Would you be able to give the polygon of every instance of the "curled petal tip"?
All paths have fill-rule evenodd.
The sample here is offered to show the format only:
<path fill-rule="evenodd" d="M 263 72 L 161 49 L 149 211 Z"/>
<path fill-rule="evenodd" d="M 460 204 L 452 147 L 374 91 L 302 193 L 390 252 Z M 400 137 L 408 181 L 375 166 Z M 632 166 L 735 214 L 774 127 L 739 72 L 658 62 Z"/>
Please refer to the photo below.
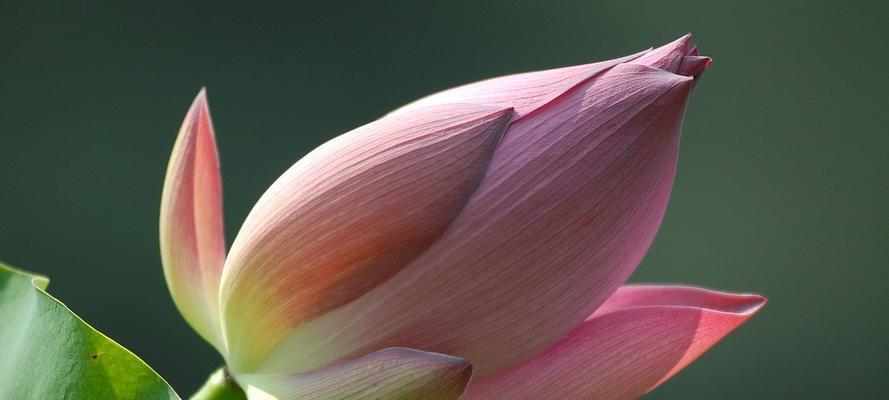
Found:
<path fill-rule="evenodd" d="M 199 123 L 202 118 L 205 118 L 210 121 L 206 87 L 201 87 L 193 100 L 188 112 L 186 119 L 192 123 Z M 212 126 L 210 126 L 210 132 L 203 132 L 196 127 L 188 132 L 193 135 L 200 135 L 210 133 L 212 133 Z"/>
<path fill-rule="evenodd" d="M 739 295 L 744 300 L 738 307 L 731 311 L 737 314 L 751 316 L 760 310 L 767 304 L 768 300 L 766 297 L 759 294 L 750 293 Z"/>
<path fill-rule="evenodd" d="M 710 57 L 702 56 L 684 56 L 682 62 L 677 72 L 678 74 L 691 77 L 697 78 L 712 64 L 712 60 Z"/>
<path fill-rule="evenodd" d="M 693 37 L 692 33 L 688 33 L 661 47 L 663 48 L 670 48 L 683 53 L 684 54 L 688 54 L 692 50 L 694 46 L 692 45 L 693 41 Z"/>
<path fill-rule="evenodd" d="M 766 304 L 767 300 L 764 296 L 752 293 L 731 293 L 691 286 L 676 285 L 670 286 L 643 284 L 633 284 L 621 287 L 618 292 L 611 296 L 590 318 L 594 318 L 616 310 L 656 306 L 684 307 L 701 309 L 716 313 L 729 314 L 740 317 L 748 317 L 754 314 Z"/>

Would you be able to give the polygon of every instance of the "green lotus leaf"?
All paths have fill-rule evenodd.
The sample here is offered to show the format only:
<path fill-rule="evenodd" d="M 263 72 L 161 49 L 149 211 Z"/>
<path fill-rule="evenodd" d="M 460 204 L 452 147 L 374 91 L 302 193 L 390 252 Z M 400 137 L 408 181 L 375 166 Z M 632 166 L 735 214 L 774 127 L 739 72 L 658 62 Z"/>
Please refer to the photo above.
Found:
<path fill-rule="evenodd" d="M 133 399 L 179 399 L 168 383 L 138 357 L 86 323 L 63 304 L 45 291 L 50 280 L 15 269 L 0 263 L 0 399 L 35 400 L 58 399 L 74 400 Z"/>

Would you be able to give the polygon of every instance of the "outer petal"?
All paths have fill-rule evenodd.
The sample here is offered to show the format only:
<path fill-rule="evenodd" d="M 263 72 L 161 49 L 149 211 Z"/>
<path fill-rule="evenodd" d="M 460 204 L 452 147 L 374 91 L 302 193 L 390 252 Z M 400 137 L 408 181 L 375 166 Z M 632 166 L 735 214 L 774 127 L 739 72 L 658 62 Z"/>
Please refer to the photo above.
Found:
<path fill-rule="evenodd" d="M 458 214 L 481 180 L 497 145 L 512 115 L 512 109 L 464 104 L 428 107 L 387 117 L 343 135 L 323 145 L 298 162 L 271 186 L 248 216 L 226 262 L 220 299 L 229 355 L 227 362 L 237 372 L 250 372 L 271 348 L 294 327 L 358 298 L 396 273 L 437 239 Z"/>
<path fill-rule="evenodd" d="M 471 376 L 472 368 L 466 360 L 445 355 L 403 348 L 388 348 L 353 361 L 339 362 L 316 372 L 294 375 L 250 375 L 239 377 L 239 381 L 247 387 L 247 393 L 251 400 L 273 399 L 284 400 L 447 400 L 459 398 Z"/>
<path fill-rule="evenodd" d="M 446 233 L 411 265 L 360 299 L 297 329 L 265 363 L 266 370 L 308 370 L 337 359 L 397 345 L 453 354 L 472 360 L 478 377 L 518 364 L 548 348 L 591 314 L 634 270 L 646 252 L 660 224 L 672 186 L 678 149 L 680 125 L 693 79 L 644 65 L 620 64 L 576 88 L 558 100 L 511 124 L 480 187 Z"/>
<path fill-rule="evenodd" d="M 395 113 L 435 104 L 454 103 L 470 103 L 515 108 L 516 120 L 551 102 L 582 83 L 599 75 L 618 64 L 636 59 L 648 51 L 612 60 L 588 64 L 535 72 L 523 73 L 489 79 L 443 91 L 420 99 L 398 109 Z"/>
<path fill-rule="evenodd" d="M 765 299 L 758 295 L 725 293 L 683 286 L 623 286 L 591 317 L 544 353 L 512 369 L 472 383 L 463 399 L 474 400 L 601 399 L 634 399 L 648 392 L 675 374 L 749 318 L 764 305 Z"/>
<path fill-rule="evenodd" d="M 200 90 L 182 125 L 169 162 L 162 196 L 160 216 L 160 247 L 165 276 L 174 301 L 182 314 L 198 333 L 218 348 L 220 344 L 217 317 L 217 301 L 220 275 L 225 256 L 220 172 L 214 133 L 204 90 Z"/>

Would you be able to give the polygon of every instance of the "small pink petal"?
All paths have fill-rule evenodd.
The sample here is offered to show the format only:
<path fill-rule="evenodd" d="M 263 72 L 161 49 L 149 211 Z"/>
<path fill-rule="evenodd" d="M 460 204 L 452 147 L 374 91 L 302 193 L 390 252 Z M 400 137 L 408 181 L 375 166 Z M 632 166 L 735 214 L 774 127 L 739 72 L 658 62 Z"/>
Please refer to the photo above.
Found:
<path fill-rule="evenodd" d="M 403 346 L 456 355 L 472 360 L 479 377 L 516 365 L 550 347 L 590 315 L 636 268 L 654 237 L 664 213 L 674 177 L 681 122 L 693 79 L 644 65 L 625 63 L 614 67 L 574 89 L 547 106 L 510 125 L 489 166 L 483 182 L 446 232 L 414 262 L 363 296 L 296 329 L 269 356 L 263 370 L 310 370 L 326 363 L 387 347 Z"/>
<path fill-rule="evenodd" d="M 700 74 L 712 64 L 712 60 L 710 57 L 702 56 L 684 56 L 681 64 L 677 73 L 682 75 L 696 77 L 700 76 Z"/>
<path fill-rule="evenodd" d="M 165 276 L 174 301 L 186 320 L 207 340 L 220 348 L 217 317 L 218 285 L 225 256 L 220 171 L 214 133 L 207 103 L 205 91 L 201 90 L 195 99 L 182 125 L 169 162 L 162 197 L 160 219 L 160 244 Z"/>
<path fill-rule="evenodd" d="M 294 165 L 273 184 L 257 203 L 247 218 L 231 249 L 222 278 L 221 309 L 230 365 L 237 372 L 251 372 L 271 348 L 295 327 L 360 297 L 398 272 L 438 238 L 451 223 L 479 184 L 512 115 L 512 109 L 467 104 L 434 106 L 388 116 L 333 139 L 315 150 Z"/>
<path fill-rule="evenodd" d="M 337 362 L 323 369 L 309 373 L 288 375 L 257 374 L 238 377 L 239 382 L 247 388 L 248 397 L 252 400 L 274 399 L 282 400 L 456 400 L 461 396 L 471 376 L 472 368 L 466 360 L 445 355 L 403 348 L 388 348 L 352 361 Z"/>
<path fill-rule="evenodd" d="M 620 288 L 597 312 L 550 349 L 525 363 L 482 380 L 473 380 L 463 400 L 601 399 L 635 399 L 650 391 L 678 372 L 748 319 L 765 304 L 765 297 L 749 294 L 734 294 L 681 286 L 630 286 Z"/>
<path fill-rule="evenodd" d="M 588 64 L 555 69 L 511 75 L 489 79 L 439 92 L 410 103 L 392 113 L 397 113 L 434 104 L 459 103 L 469 103 L 503 107 L 511 107 L 515 109 L 516 117 L 514 121 L 551 102 L 571 89 L 619 64 L 641 57 L 645 52 L 635 54 L 612 60 Z"/>

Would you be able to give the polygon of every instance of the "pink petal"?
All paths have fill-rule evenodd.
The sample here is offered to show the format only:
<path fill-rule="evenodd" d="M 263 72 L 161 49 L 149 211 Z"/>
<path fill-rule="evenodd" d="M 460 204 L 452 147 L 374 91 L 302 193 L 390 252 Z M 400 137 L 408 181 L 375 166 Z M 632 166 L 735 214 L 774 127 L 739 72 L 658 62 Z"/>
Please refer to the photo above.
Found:
<path fill-rule="evenodd" d="M 339 362 L 321 370 L 303 374 L 289 375 L 255 375 L 239 376 L 237 380 L 247 387 L 247 394 L 251 400 L 273 399 L 284 400 L 448 400 L 460 398 L 471 376 L 472 368 L 466 360 L 445 355 L 403 348 L 388 348 L 352 361 Z"/>
<path fill-rule="evenodd" d="M 216 317 L 219 280 L 225 256 L 220 171 L 214 133 L 207 103 L 205 91 L 201 90 L 195 99 L 182 125 L 168 165 L 161 203 L 160 224 L 160 246 L 165 276 L 174 301 L 184 317 L 206 339 L 219 348 L 218 322 Z"/>
<path fill-rule="evenodd" d="M 551 346 L 590 315 L 633 272 L 647 250 L 661 222 L 674 177 L 682 116 L 693 79 L 647 66 L 629 63 L 621 64 L 579 86 L 551 104 L 511 124 L 493 158 L 483 182 L 446 233 L 409 266 L 356 301 L 297 328 L 269 357 L 262 369 L 276 371 L 310 370 L 325 363 L 386 347 L 403 346 L 456 355 L 472 360 L 478 377 L 521 363 Z"/>
<path fill-rule="evenodd" d="M 681 75 L 697 77 L 712 64 L 712 60 L 710 57 L 702 56 L 684 56 L 681 64 L 677 73 L 681 74 Z"/>
<path fill-rule="evenodd" d="M 641 52 L 636 54 L 612 60 L 576 66 L 503 76 L 457 87 L 427 96 L 400 108 L 393 113 L 401 112 L 435 104 L 460 103 L 470 103 L 504 107 L 514 107 L 516 115 L 516 120 L 545 105 L 582 83 L 621 63 L 633 60 L 646 53 Z"/>
<path fill-rule="evenodd" d="M 481 380 L 473 380 L 463 400 L 609 399 L 635 399 L 653 389 L 678 372 L 748 319 L 765 304 L 765 297 L 749 294 L 733 294 L 680 286 L 631 286 L 623 286 L 592 316 L 544 353 L 519 366 Z"/>
<path fill-rule="evenodd" d="M 463 104 L 434 106 L 389 116 L 340 136 L 321 146 L 294 165 L 269 188 L 250 213 L 231 249 L 222 278 L 221 305 L 230 367 L 247 373 L 257 366 L 271 347 L 295 327 L 358 298 L 399 271 L 436 240 L 451 223 L 479 184 L 512 115 L 512 109 Z"/>

